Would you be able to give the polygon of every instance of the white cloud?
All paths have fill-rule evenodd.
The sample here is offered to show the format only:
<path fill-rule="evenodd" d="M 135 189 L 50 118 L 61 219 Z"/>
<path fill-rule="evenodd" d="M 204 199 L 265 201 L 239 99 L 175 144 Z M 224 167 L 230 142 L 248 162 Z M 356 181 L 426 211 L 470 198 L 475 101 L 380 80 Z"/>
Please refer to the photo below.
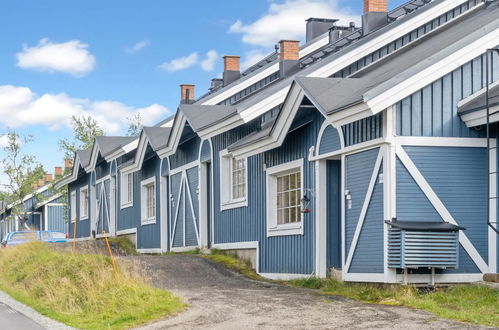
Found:
<path fill-rule="evenodd" d="M 72 98 L 65 94 L 45 94 L 38 96 L 28 88 L 9 85 L 2 85 L 0 89 L 0 122 L 10 127 L 21 127 L 33 125 L 44 125 L 53 131 L 65 127 L 70 127 L 70 121 L 72 116 L 90 115 L 97 120 L 103 129 L 109 134 L 120 134 L 127 125 L 127 119 L 140 112 L 145 126 L 154 124 L 170 113 L 168 109 L 158 104 L 154 104 L 141 108 L 132 107 L 116 101 L 92 101 L 88 99 L 82 99 Z"/>
<path fill-rule="evenodd" d="M 3 134 L 5 135 L 0 135 L 0 148 L 3 148 L 7 146 L 8 144 L 8 139 L 7 135 Z"/>
<path fill-rule="evenodd" d="M 206 57 L 200 64 L 202 69 L 205 71 L 212 71 L 214 68 L 216 62 L 219 57 L 218 53 L 214 50 L 211 50 L 207 52 Z"/>
<path fill-rule="evenodd" d="M 255 64 L 262 59 L 268 55 L 269 55 L 269 52 L 267 52 L 260 50 L 255 49 L 250 51 L 246 52 L 242 62 L 241 65 L 241 69 L 244 70 Z"/>
<path fill-rule="evenodd" d="M 282 3 L 271 3 L 269 8 L 265 15 L 253 22 L 246 24 L 239 20 L 234 23 L 229 29 L 229 33 L 236 33 L 242 35 L 242 41 L 247 44 L 267 47 L 276 44 L 279 40 L 286 39 L 294 39 L 303 40 L 305 35 L 305 20 L 311 17 L 328 18 L 333 18 L 341 20 L 337 24 L 347 24 L 351 21 L 359 22 L 359 18 L 347 9 L 339 8 L 338 0 L 288 0 Z"/>
<path fill-rule="evenodd" d="M 181 57 L 174 59 L 170 61 L 166 61 L 159 65 L 159 68 L 168 71 L 173 72 L 182 70 L 198 65 L 205 71 L 211 71 L 213 70 L 219 55 L 215 50 L 209 50 L 206 54 L 206 56 L 202 61 L 196 51 L 186 56 Z"/>
<path fill-rule="evenodd" d="M 125 48 L 125 52 L 130 53 L 128 54 L 133 54 L 138 52 L 150 45 L 149 41 L 145 40 L 141 41 L 140 41 L 134 44 L 133 46 Z"/>
<path fill-rule="evenodd" d="M 39 71 L 68 73 L 75 76 L 82 76 L 94 69 L 95 65 L 95 58 L 88 50 L 88 45 L 80 42 L 79 40 L 73 40 L 63 43 L 52 43 L 46 38 L 41 40 L 36 46 L 31 47 L 23 46 L 23 51 L 16 54 L 18 62 L 17 66 L 23 69 L 31 69 Z"/>
<path fill-rule="evenodd" d="M 186 69 L 195 65 L 198 63 L 199 59 L 198 53 L 194 52 L 186 56 L 175 59 L 162 63 L 159 67 L 164 70 L 173 72 Z"/>

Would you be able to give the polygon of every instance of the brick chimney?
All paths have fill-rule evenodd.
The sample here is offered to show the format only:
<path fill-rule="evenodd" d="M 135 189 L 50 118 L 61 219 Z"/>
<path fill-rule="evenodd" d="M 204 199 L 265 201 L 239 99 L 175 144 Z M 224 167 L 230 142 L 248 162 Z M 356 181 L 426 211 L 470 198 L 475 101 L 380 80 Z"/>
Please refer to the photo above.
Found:
<path fill-rule="evenodd" d="M 227 55 L 223 57 L 224 61 L 223 84 L 225 86 L 240 78 L 240 56 L 228 55 Z"/>
<path fill-rule="evenodd" d="M 55 167 L 54 169 L 54 173 L 55 177 L 56 177 L 62 176 L 62 167 Z"/>
<path fill-rule="evenodd" d="M 33 189 L 37 189 L 38 187 L 39 186 L 35 183 L 31 185 L 32 190 Z"/>
<path fill-rule="evenodd" d="M 280 49 L 279 60 L 280 58 L 279 64 L 280 74 L 281 78 L 288 76 L 299 69 L 299 52 L 300 50 L 299 41 L 293 40 L 281 40 L 279 43 L 279 51 Z"/>
<path fill-rule="evenodd" d="M 45 182 L 51 182 L 53 178 L 52 174 L 47 174 L 49 173 L 45 174 Z"/>
<path fill-rule="evenodd" d="M 189 84 L 182 84 L 180 85 L 181 91 L 181 103 L 184 104 L 188 104 L 193 103 L 195 98 L 194 93 L 195 85 Z"/>
<path fill-rule="evenodd" d="M 38 187 L 41 187 L 45 185 L 45 180 L 43 179 L 39 179 L 38 182 Z"/>
<path fill-rule="evenodd" d="M 364 0 L 364 14 L 362 20 L 363 34 L 366 35 L 383 27 L 388 23 L 388 17 L 387 0 Z"/>
<path fill-rule="evenodd" d="M 73 167 L 72 160 L 70 159 L 65 159 L 65 168 L 68 169 L 72 168 Z"/>

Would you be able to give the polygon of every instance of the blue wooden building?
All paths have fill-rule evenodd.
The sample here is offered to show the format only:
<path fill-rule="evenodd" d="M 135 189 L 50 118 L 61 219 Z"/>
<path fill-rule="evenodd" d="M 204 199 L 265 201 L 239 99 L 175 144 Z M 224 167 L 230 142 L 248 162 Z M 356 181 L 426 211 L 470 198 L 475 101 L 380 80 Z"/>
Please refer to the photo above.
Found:
<path fill-rule="evenodd" d="M 307 19 L 306 42 L 301 48 L 298 41 L 282 40 L 277 51 L 241 73 L 238 56 L 225 56 L 223 79 L 213 79 L 210 92 L 195 100 L 193 85 L 181 85 L 181 102 L 174 117 L 144 129 L 138 138 L 108 137 L 97 138 L 92 149 L 76 153 L 73 173 L 59 182 L 59 186 L 67 185 L 70 198 L 70 232 L 80 239 L 99 237 L 104 230 L 111 235 L 132 235 L 139 252 L 185 251 L 197 247 L 231 250 L 250 260 L 259 274 L 268 278 L 285 279 L 314 275 L 324 278 L 335 268 L 344 280 L 395 283 L 406 282 L 467 282 L 481 280 L 483 273 L 496 273 L 499 254 L 497 234 L 497 144 L 499 52 L 493 49 L 499 45 L 499 2 L 475 0 L 413 0 L 391 11 L 371 7 L 380 4 L 367 0 L 362 27 L 338 25 L 336 19 Z"/>

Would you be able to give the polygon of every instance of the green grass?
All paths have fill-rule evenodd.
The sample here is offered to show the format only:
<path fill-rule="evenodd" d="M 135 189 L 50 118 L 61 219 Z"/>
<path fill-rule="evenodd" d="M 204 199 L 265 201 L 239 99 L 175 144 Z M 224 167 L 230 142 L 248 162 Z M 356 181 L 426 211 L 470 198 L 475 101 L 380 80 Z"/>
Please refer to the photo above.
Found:
<path fill-rule="evenodd" d="M 211 249 L 211 254 L 202 255 L 202 257 L 213 261 L 221 264 L 227 268 L 233 270 L 242 274 L 250 278 L 258 280 L 262 280 L 264 279 L 260 276 L 252 269 L 251 264 L 248 260 L 239 259 L 235 253 L 228 253 L 228 252 L 216 249 Z"/>
<path fill-rule="evenodd" d="M 138 267 L 120 265 L 118 278 L 115 278 L 110 258 L 100 255 L 60 253 L 52 250 L 44 243 L 32 243 L 0 250 L 0 288 L 11 296 L 49 317 L 74 327 L 86 329 L 125 329 L 180 312 L 187 306 L 181 299 L 166 291 L 152 287 L 143 281 L 139 273 Z"/>
<path fill-rule="evenodd" d="M 294 280 L 286 283 L 294 286 L 320 290 L 324 293 L 341 296 L 365 302 L 406 306 L 422 309 L 433 313 L 440 317 L 464 322 L 499 327 L 499 290 L 476 285 L 455 285 L 445 288 L 437 288 L 433 290 L 427 290 L 417 289 L 411 286 L 395 286 L 341 282 L 331 279 L 319 279 L 313 278 Z"/>
<path fill-rule="evenodd" d="M 175 255 L 179 254 L 194 255 L 199 255 L 201 251 L 200 248 L 195 248 L 193 249 L 181 252 L 174 252 L 170 251 L 161 253 L 161 255 Z"/>
<path fill-rule="evenodd" d="M 114 237 L 108 238 L 110 245 L 115 249 L 117 248 L 120 252 L 125 254 L 126 255 L 139 255 L 136 250 L 134 243 L 129 239 L 125 237 L 121 236 L 122 237 Z"/>

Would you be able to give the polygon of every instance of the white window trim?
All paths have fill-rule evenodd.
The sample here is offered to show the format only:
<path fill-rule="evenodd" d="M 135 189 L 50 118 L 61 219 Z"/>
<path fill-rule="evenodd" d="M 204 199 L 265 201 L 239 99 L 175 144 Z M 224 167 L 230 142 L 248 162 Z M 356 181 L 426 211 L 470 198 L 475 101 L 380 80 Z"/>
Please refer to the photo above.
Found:
<path fill-rule="evenodd" d="M 79 218 L 80 220 L 84 220 L 88 219 L 88 216 L 89 210 L 88 206 L 90 202 L 90 199 L 88 186 L 83 186 L 85 187 L 80 188 L 80 199 L 79 203 L 80 207 L 80 214 Z M 85 208 L 81 207 L 83 206 L 82 201 L 83 203 L 82 196 L 82 192 L 83 192 L 86 191 L 88 204 L 84 214 L 82 211 Z"/>
<path fill-rule="evenodd" d="M 299 169 L 301 174 L 301 190 L 303 196 L 304 190 L 303 159 L 297 160 L 271 167 L 266 169 L 266 209 L 267 231 L 267 237 L 291 235 L 303 235 L 303 224 L 304 220 L 303 213 L 301 213 L 301 221 L 297 223 L 281 224 L 277 224 L 277 211 L 275 206 L 277 197 L 276 176 L 280 174 L 284 174 L 289 171 Z"/>
<path fill-rule="evenodd" d="M 157 202 L 158 202 L 156 194 L 156 176 L 153 176 L 149 178 L 142 181 L 141 182 L 141 191 L 140 189 L 141 195 L 141 224 L 142 226 L 156 223 L 157 213 Z M 146 213 L 147 203 L 146 199 L 147 197 L 145 189 L 145 186 L 149 185 L 149 184 L 153 183 L 154 187 L 154 192 L 155 204 L 154 202 L 155 210 L 155 215 L 154 217 L 146 218 Z"/>
<path fill-rule="evenodd" d="M 134 191 L 134 177 L 133 172 L 128 171 L 130 172 L 121 172 L 120 175 L 120 209 L 124 209 L 126 208 L 133 207 Z M 127 180 L 127 185 L 124 185 L 124 178 L 128 176 L 130 173 L 132 177 L 131 196 L 131 201 L 124 202 L 124 197 L 126 194 L 125 187 L 128 187 L 128 182 Z"/>
<path fill-rule="evenodd" d="M 227 149 L 220 151 L 220 164 L 219 168 L 220 192 L 220 205 L 221 211 L 237 208 L 246 207 L 248 206 L 248 161 L 246 157 L 244 157 L 246 166 L 245 171 L 246 184 L 245 185 L 245 197 L 236 199 L 232 199 L 232 160 L 234 157 L 230 156 Z M 228 172 L 231 175 L 227 175 Z"/>
<path fill-rule="evenodd" d="M 73 223 L 76 221 L 77 211 L 76 205 L 77 203 L 76 194 L 76 190 L 73 190 L 70 195 L 70 209 L 71 207 L 70 216 L 70 222 Z"/>

